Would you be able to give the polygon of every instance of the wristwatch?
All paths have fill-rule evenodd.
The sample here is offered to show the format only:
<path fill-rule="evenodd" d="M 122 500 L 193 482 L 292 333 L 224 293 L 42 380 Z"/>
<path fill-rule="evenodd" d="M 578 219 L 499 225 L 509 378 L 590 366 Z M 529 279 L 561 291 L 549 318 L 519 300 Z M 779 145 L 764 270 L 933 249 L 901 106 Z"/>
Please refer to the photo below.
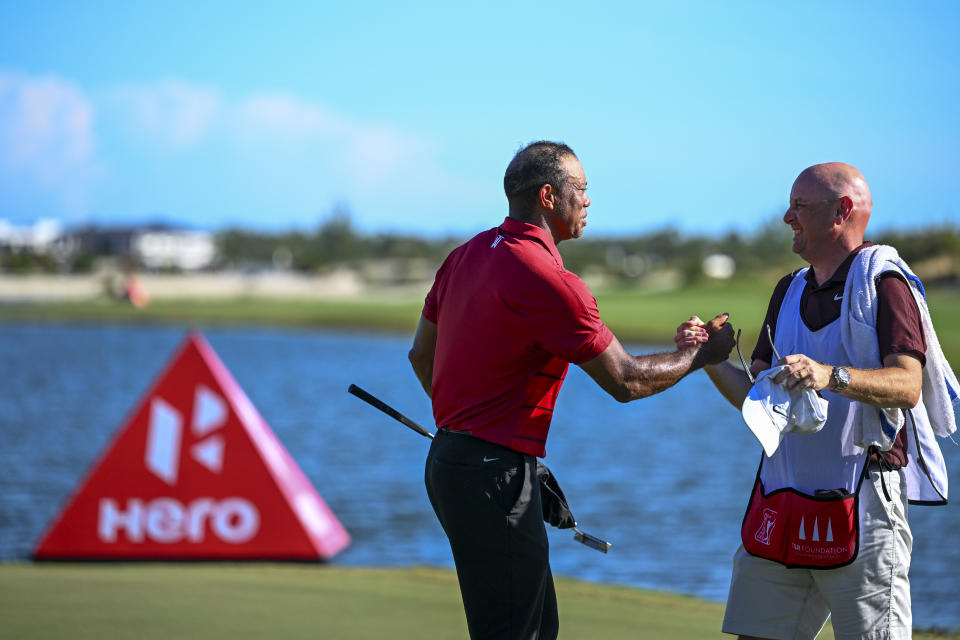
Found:
<path fill-rule="evenodd" d="M 848 387 L 850 380 L 850 375 L 848 370 L 843 367 L 834 367 L 831 376 L 831 383 L 828 389 L 832 392 L 841 392 Z"/>

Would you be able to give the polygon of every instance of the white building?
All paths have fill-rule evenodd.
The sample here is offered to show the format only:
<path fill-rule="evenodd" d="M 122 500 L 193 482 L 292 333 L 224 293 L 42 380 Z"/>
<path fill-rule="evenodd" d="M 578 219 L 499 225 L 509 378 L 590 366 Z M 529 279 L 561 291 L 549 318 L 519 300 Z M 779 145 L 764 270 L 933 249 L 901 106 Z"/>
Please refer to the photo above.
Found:
<path fill-rule="evenodd" d="M 216 256 L 216 250 L 213 235 L 205 231 L 170 230 L 159 230 L 141 231 L 134 234 L 132 245 L 132 250 L 147 269 L 175 268 L 185 271 L 193 271 L 203 269 L 213 264 Z"/>
<path fill-rule="evenodd" d="M 7 247 L 17 250 L 23 250 L 28 249 L 37 254 L 48 254 L 53 252 L 57 241 L 62 235 L 61 225 L 57 220 L 49 219 L 42 219 L 29 226 L 14 226 L 7 220 L 0 220 L 0 246 Z"/>

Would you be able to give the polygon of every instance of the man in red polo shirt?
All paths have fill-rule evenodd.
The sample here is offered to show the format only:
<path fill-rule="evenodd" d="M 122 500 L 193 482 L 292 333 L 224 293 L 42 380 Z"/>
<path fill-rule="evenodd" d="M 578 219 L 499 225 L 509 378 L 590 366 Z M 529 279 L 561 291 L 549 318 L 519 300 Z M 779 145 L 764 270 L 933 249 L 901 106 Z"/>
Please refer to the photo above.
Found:
<path fill-rule="evenodd" d="M 452 252 L 441 266 L 426 301 L 409 357 L 415 373 L 432 401 L 438 431 L 426 461 L 425 480 L 428 496 L 451 544 L 471 638 L 556 638 L 558 631 L 557 609 L 536 471 L 536 457 L 543 457 L 553 409 L 569 363 L 580 365 L 599 385 L 622 403 L 651 395 L 670 387 L 696 368 L 726 360 L 734 341 L 724 313 L 707 324 L 708 340 L 670 353 L 635 357 L 627 353 L 599 317 L 596 302 L 586 285 L 575 275 L 565 270 L 556 243 L 582 235 L 589 200 L 583 168 L 572 150 L 564 144 L 541 141 L 519 150 L 503 177 L 510 213 L 500 226 L 481 233 Z"/>

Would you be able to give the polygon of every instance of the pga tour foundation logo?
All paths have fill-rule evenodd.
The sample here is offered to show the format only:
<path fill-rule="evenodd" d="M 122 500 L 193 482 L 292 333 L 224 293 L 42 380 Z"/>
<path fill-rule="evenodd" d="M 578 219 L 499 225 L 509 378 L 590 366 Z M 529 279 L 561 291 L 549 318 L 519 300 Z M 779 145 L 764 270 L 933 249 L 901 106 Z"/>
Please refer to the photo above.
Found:
<path fill-rule="evenodd" d="M 218 501 L 209 497 L 200 497 L 185 504 L 172 497 L 159 497 L 149 501 L 130 497 L 123 506 L 111 498 L 102 498 L 99 503 L 98 536 L 106 543 L 116 542 L 119 532 L 123 531 L 130 542 L 139 543 L 147 539 L 164 545 L 185 541 L 196 543 L 202 542 L 208 527 L 218 539 L 231 544 L 241 544 L 251 539 L 259 531 L 260 515 L 255 505 L 242 497 L 231 497 Z M 150 417 L 144 461 L 146 469 L 172 487 L 178 485 L 184 422 L 182 414 L 162 398 L 154 397 L 150 405 Z M 193 436 L 201 439 L 190 447 L 190 458 L 213 474 L 221 473 L 224 461 L 225 442 L 223 434 L 212 434 L 226 423 L 227 413 L 225 401 L 202 384 L 196 387 L 191 429 Z"/>
<path fill-rule="evenodd" d="M 754 536 L 757 541 L 765 545 L 770 545 L 773 531 L 776 524 L 777 514 L 775 510 L 768 508 L 764 508 L 762 521 Z"/>
<path fill-rule="evenodd" d="M 771 537 L 776 524 L 777 516 L 777 511 L 769 508 L 764 508 L 762 521 L 754 536 L 755 540 L 766 545 L 770 545 L 771 541 Z M 809 539 L 814 542 L 821 542 L 820 528 L 818 524 L 818 520 L 815 516 L 813 523 L 812 530 Z M 832 526 L 832 521 L 828 517 L 823 542 L 834 542 L 834 536 Z M 801 516 L 797 539 L 804 541 L 808 540 L 806 529 L 804 516 Z"/>

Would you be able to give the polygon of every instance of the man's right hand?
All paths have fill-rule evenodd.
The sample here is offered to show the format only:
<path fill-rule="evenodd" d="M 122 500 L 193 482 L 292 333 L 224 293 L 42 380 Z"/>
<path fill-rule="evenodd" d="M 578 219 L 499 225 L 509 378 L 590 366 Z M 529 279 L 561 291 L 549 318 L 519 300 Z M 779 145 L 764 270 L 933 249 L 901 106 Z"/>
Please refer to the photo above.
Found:
<path fill-rule="evenodd" d="M 703 326 L 709 336 L 707 341 L 700 346 L 700 354 L 705 360 L 706 364 L 716 364 L 726 361 L 735 345 L 735 338 L 732 325 L 728 322 L 729 314 L 723 313 L 715 317 Z"/>

